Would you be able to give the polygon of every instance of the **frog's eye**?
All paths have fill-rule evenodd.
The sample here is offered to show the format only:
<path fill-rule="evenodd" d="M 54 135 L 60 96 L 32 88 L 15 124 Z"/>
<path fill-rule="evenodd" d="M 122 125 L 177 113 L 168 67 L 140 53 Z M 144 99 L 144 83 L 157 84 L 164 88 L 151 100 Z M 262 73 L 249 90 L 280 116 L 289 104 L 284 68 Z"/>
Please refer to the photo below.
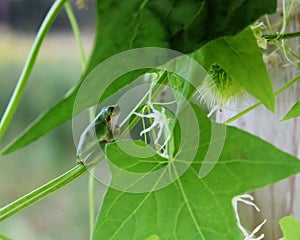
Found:
<path fill-rule="evenodd" d="M 115 107 L 113 106 L 109 106 L 107 109 L 107 114 L 106 121 L 109 122 L 110 122 L 112 113 L 115 111 Z"/>
<path fill-rule="evenodd" d="M 120 111 L 120 107 L 118 106 L 111 106 L 110 109 L 111 112 L 114 113 L 119 112 Z"/>
<path fill-rule="evenodd" d="M 114 112 L 116 107 L 114 106 L 110 106 L 109 105 L 108 110 L 110 113 Z"/>

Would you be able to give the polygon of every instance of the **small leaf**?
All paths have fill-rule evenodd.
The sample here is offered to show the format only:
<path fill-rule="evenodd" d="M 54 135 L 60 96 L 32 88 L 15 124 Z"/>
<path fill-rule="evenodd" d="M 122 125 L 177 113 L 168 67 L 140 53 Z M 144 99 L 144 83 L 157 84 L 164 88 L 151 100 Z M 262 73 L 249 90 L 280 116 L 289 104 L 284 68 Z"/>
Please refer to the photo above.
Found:
<path fill-rule="evenodd" d="M 288 217 L 283 217 L 279 222 L 281 228 L 283 232 L 284 236 L 283 240 L 300 240 L 300 225 L 297 221 L 293 216 L 286 216 Z"/>
<path fill-rule="evenodd" d="M 1 234 L 0 235 L 0 239 L 5 240 L 11 240 L 11 239 Z"/>
<path fill-rule="evenodd" d="M 240 84 L 245 90 L 258 99 L 268 108 L 272 111 L 274 111 L 275 99 L 270 78 L 262 58 L 262 54 L 257 45 L 256 40 L 253 35 L 251 30 L 248 28 L 234 37 L 225 37 L 212 41 L 192 54 L 192 57 L 197 61 L 208 71 L 211 67 L 215 63 L 222 67 L 227 73 L 232 78 Z"/>
<path fill-rule="evenodd" d="M 200 136 L 190 136 L 190 139 L 201 136 L 197 155 L 195 159 L 183 175 L 179 176 L 173 183 L 161 189 L 137 194 L 110 188 L 108 190 L 97 218 L 93 240 L 104 239 L 146 239 L 153 234 L 162 239 L 206 239 L 222 240 L 227 239 L 238 240 L 242 239 L 241 233 L 238 228 L 231 202 L 233 197 L 268 185 L 292 175 L 300 172 L 300 161 L 294 157 L 280 150 L 257 137 L 233 127 L 228 127 L 225 145 L 222 153 L 214 169 L 204 178 L 199 178 L 198 173 L 210 142 L 210 132 L 208 131 L 210 123 L 198 107 L 193 107 L 199 120 Z M 116 143 L 109 145 L 107 151 L 109 159 L 122 162 L 122 167 L 131 166 L 139 159 L 120 151 Z M 168 166 L 183 163 L 185 159 L 178 160 L 174 159 Z M 171 169 L 169 176 L 176 175 L 176 168 Z M 121 176 L 112 174 L 112 183 Z M 129 187 L 137 183 L 126 179 Z M 146 160 L 152 162 L 157 162 L 155 158 Z M 141 167 L 145 170 L 145 160 Z M 154 184 L 160 181 L 159 175 Z M 182 150 L 189 150 L 183 146 Z"/>
<path fill-rule="evenodd" d="M 283 118 L 281 121 L 290 120 L 288 119 L 299 117 L 300 115 L 300 101 L 298 101 L 289 111 Z"/>

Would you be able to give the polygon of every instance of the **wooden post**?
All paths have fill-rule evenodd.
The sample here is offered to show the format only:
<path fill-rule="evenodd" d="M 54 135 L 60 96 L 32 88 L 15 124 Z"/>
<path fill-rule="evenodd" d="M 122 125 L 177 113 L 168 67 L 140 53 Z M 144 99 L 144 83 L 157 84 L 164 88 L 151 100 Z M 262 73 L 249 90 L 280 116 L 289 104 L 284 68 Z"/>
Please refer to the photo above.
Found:
<path fill-rule="evenodd" d="M 263 106 L 260 107 L 234 122 L 233 125 L 252 133 L 273 144 L 277 147 L 295 156 L 300 157 L 300 118 L 290 120 L 283 122 L 279 122 L 282 118 L 296 101 L 300 99 L 300 83 L 297 83 L 276 98 L 276 113 L 272 113 Z M 260 214 L 254 210 L 249 212 L 247 217 L 250 223 L 249 230 L 253 230 L 264 218 L 268 220 L 260 232 L 265 233 L 265 239 L 279 239 L 282 235 L 278 221 L 284 216 L 292 214 L 300 221 L 300 175 L 285 180 L 252 193 L 255 198 L 255 202 L 261 210 Z M 268 59 L 267 62 L 274 89 L 275 90 L 282 86 L 299 74 L 299 70 L 296 66 L 282 67 L 279 59 L 284 59 L 283 55 L 277 55 L 275 54 Z M 300 30 L 300 11 L 293 14 L 289 22 L 286 32 L 294 32 Z M 290 41 L 291 46 L 295 51 L 300 42 L 298 37 Z M 277 18 L 282 17 L 279 11 Z M 255 103 L 254 99 L 249 102 Z M 280 7 L 280 3 L 277 5 Z"/>

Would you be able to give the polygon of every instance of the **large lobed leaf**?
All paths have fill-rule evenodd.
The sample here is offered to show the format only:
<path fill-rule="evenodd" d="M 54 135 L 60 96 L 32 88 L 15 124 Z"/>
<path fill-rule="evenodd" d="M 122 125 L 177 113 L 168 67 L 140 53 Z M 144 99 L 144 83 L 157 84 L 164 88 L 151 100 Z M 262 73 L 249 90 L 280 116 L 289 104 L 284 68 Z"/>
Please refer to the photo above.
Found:
<path fill-rule="evenodd" d="M 96 0 L 96 34 L 93 53 L 92 52 L 86 73 L 84 73 L 80 80 L 70 91 L 67 95 L 56 104 L 43 112 L 38 118 L 4 149 L 1 153 L 6 154 L 25 146 L 66 121 L 72 118 L 72 111 L 77 92 L 83 80 L 94 67 L 104 60 L 115 54 L 132 48 L 152 46 L 157 47 L 165 47 L 177 50 L 183 53 L 189 53 L 197 49 L 204 44 L 216 38 L 223 36 L 234 35 L 243 29 L 264 14 L 276 11 L 276 0 L 228 0 L 224 1 L 214 0 L 205 1 L 203 0 L 192 0 L 187 2 L 183 0 L 129 0 L 123 1 L 113 0 L 106 0 L 102 1 Z M 137 76 L 134 74 L 122 79 L 122 82 L 117 86 L 122 87 L 134 80 Z M 106 92 L 107 98 L 119 89 L 113 88 Z M 265 104 L 270 108 L 271 104 Z"/>
<path fill-rule="evenodd" d="M 94 67 L 100 62 L 113 55 L 126 50 L 139 47 L 167 47 L 183 53 L 189 53 L 197 49 L 206 43 L 219 37 L 236 34 L 264 14 L 273 13 L 276 9 L 276 1 L 272 0 L 229 0 L 224 1 L 214 0 L 191 0 L 187 2 L 184 0 L 138 0 L 116 1 L 107 0 L 105 1 L 97 1 L 97 26 L 96 43 L 93 54 L 91 58 L 90 66 Z"/>
<path fill-rule="evenodd" d="M 209 122 L 197 107 L 193 107 L 199 120 L 200 134 L 201 138 L 197 156 L 187 171 L 174 182 L 166 187 L 159 190 L 136 194 L 112 189 L 108 190 L 98 216 L 93 240 L 110 239 L 146 239 L 151 236 L 160 239 L 198 239 L 215 240 L 234 239 L 239 240 L 243 239 L 237 226 L 236 219 L 231 202 L 233 197 L 278 181 L 294 174 L 300 171 L 300 161 L 257 137 L 233 127 L 228 127 L 226 139 L 223 151 L 216 165 L 207 177 L 199 179 L 198 175 L 200 166 L 205 155 L 210 139 Z M 119 149 L 115 143 L 106 146 L 109 159 L 115 163 L 120 162 L 119 166 L 127 169 L 134 165 L 134 171 L 138 171 L 137 164 L 133 164 L 134 160 L 143 162 L 141 172 L 146 169 L 144 162 L 126 154 Z M 158 167 L 161 162 L 153 158 L 148 169 L 152 169 L 155 161 Z M 112 175 L 112 183 L 119 177 Z M 176 175 L 176 170 L 172 173 Z"/>

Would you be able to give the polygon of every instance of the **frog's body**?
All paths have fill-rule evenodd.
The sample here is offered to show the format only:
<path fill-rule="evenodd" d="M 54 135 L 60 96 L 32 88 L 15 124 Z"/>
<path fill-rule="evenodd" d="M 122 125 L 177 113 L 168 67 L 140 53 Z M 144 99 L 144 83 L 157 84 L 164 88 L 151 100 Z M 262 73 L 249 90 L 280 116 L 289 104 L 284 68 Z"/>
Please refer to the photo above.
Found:
<path fill-rule="evenodd" d="M 93 155 L 93 154 L 99 147 L 104 147 L 106 143 L 110 142 L 114 140 L 114 133 L 117 127 L 116 126 L 117 115 L 120 109 L 116 106 L 107 106 L 102 109 L 96 117 L 87 127 L 83 132 L 80 137 L 79 143 L 77 149 L 77 163 L 83 163 L 85 164 L 88 158 Z"/>

